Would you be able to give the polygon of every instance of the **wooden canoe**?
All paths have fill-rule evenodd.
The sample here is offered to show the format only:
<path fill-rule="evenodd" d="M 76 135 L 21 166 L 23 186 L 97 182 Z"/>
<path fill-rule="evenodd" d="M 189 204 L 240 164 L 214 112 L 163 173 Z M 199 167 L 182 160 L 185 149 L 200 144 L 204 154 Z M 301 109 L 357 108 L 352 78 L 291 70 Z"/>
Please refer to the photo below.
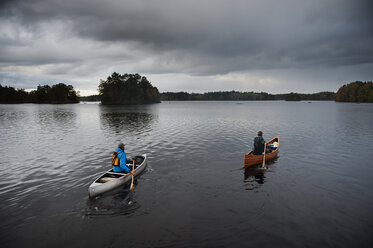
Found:
<path fill-rule="evenodd" d="M 267 145 L 267 151 L 268 151 L 269 148 L 272 151 L 268 152 L 267 153 L 266 151 L 265 161 L 267 161 L 271 160 L 276 157 L 279 149 L 279 135 L 268 142 L 266 143 Z M 263 160 L 263 154 L 259 155 L 254 155 L 252 150 L 250 152 L 244 155 L 244 168 L 246 168 L 260 164 L 262 164 Z"/>
<path fill-rule="evenodd" d="M 129 173 L 119 173 L 113 172 L 113 169 L 110 169 L 97 178 L 95 180 L 88 188 L 89 197 L 94 197 L 101 194 L 114 189 L 132 180 L 132 175 Z M 146 154 L 142 154 L 144 155 L 134 157 L 135 163 L 135 177 L 137 177 L 145 168 L 147 164 L 147 159 Z M 132 165 L 128 165 L 129 166 L 132 170 Z"/>

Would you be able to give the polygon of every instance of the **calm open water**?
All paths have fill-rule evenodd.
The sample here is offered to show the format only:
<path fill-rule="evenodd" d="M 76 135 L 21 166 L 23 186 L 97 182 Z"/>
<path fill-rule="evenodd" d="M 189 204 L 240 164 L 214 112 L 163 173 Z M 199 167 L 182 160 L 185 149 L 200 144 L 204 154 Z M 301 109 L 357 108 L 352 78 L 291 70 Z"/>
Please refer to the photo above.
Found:
<path fill-rule="evenodd" d="M 58 105 L 0 105 L 0 212 L 0 247 L 214 247 L 373 247 L 373 164 L 371 159 L 373 152 L 373 104 L 322 102 L 251 101 L 247 102 L 164 102 L 160 104 L 125 107 L 121 106 L 102 106 L 98 104 Z M 148 154 L 149 163 L 145 173 L 138 179 L 132 194 L 127 186 L 90 200 L 87 191 L 89 184 L 104 171 L 110 168 L 112 152 L 119 141 L 126 142 L 128 155 Z M 258 130 L 263 130 L 265 140 L 280 135 L 280 154 L 263 174 L 243 169 L 243 154 L 249 151 Z"/>

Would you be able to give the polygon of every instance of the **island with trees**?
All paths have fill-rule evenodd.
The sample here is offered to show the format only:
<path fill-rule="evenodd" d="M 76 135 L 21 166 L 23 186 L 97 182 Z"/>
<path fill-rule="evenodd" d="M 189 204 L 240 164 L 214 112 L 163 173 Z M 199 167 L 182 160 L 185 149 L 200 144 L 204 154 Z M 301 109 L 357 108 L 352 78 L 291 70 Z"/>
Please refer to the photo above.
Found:
<path fill-rule="evenodd" d="M 126 105 L 137 104 L 156 103 L 160 103 L 160 96 L 159 92 L 157 88 L 151 85 L 147 78 L 139 75 L 140 74 L 120 74 L 115 72 L 105 80 L 101 80 L 99 87 L 99 94 L 102 105 Z"/>

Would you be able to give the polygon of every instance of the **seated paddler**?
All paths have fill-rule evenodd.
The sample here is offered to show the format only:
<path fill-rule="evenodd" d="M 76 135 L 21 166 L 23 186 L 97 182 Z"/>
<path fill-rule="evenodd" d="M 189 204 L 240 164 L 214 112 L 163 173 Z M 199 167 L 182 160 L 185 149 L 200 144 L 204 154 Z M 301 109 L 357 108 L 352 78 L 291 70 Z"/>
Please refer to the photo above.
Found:
<path fill-rule="evenodd" d="M 262 131 L 259 131 L 258 134 L 258 136 L 254 138 L 254 149 L 253 154 L 255 155 L 259 155 L 263 153 L 265 148 L 264 149 L 265 143 L 265 141 L 262 136 L 263 135 Z"/>
<path fill-rule="evenodd" d="M 119 143 L 117 148 L 113 154 L 112 157 L 113 172 L 124 173 L 130 173 L 133 175 L 135 175 L 135 173 L 127 165 L 127 163 L 134 163 L 134 160 L 132 159 L 128 159 L 125 152 L 125 146 L 122 142 L 120 143 Z"/>

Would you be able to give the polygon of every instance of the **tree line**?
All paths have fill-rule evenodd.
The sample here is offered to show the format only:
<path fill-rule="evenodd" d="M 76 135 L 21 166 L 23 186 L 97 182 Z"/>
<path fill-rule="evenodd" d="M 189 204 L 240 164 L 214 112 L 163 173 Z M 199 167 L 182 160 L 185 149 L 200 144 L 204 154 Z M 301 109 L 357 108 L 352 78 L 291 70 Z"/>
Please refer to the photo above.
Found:
<path fill-rule="evenodd" d="M 286 94 L 284 100 L 289 101 L 300 101 L 313 100 L 328 101 L 335 100 L 335 95 L 337 95 L 333 92 L 322 92 L 310 94 L 303 94 L 291 92 L 292 93 Z"/>
<path fill-rule="evenodd" d="M 100 101 L 100 95 L 92 95 L 88 96 L 79 96 L 79 100 L 82 101 L 92 102 L 95 101 Z"/>
<path fill-rule="evenodd" d="M 216 92 L 198 93 L 176 92 L 169 92 L 161 93 L 161 101 L 183 101 L 204 100 L 280 100 L 281 96 L 277 95 L 273 95 L 263 92 L 258 93 L 252 92 L 225 91 L 220 91 Z"/>
<path fill-rule="evenodd" d="M 101 80 L 99 87 L 99 95 L 80 97 L 71 85 L 67 85 L 60 83 L 52 86 L 46 85 L 43 86 L 39 85 L 35 91 L 27 92 L 23 89 L 16 89 L 13 87 L 0 85 L 0 103 L 48 103 L 52 104 L 71 103 L 79 103 L 80 100 L 87 101 L 101 101 L 102 104 L 112 104 L 116 105 L 120 104 L 125 105 L 135 104 L 154 103 L 160 102 L 160 95 L 158 89 L 149 82 L 146 77 L 141 76 L 138 74 L 124 74 L 122 75 L 115 72 L 105 80 Z"/>
<path fill-rule="evenodd" d="M 155 103 L 162 101 L 191 101 L 198 100 L 202 101 L 215 100 L 228 100 L 235 101 L 258 100 L 283 100 L 290 101 L 313 100 L 329 100 L 341 102 L 373 102 L 373 83 L 360 81 L 352 82 L 339 88 L 338 93 L 330 92 L 322 92 L 311 94 L 302 94 L 293 92 L 286 94 L 269 94 L 265 92 L 254 92 L 222 91 L 202 93 L 172 92 L 159 93 L 158 89 L 151 84 L 146 78 L 137 74 L 121 74 L 114 72 L 105 80 L 101 80 L 99 86 L 99 94 L 90 96 L 82 97 L 74 90 L 73 86 L 60 83 L 52 86 L 46 85 L 43 86 L 39 85 L 35 91 L 27 92 L 23 89 L 16 89 L 12 87 L 0 85 L 0 103 L 50 103 L 54 104 L 67 103 L 77 103 L 80 101 L 101 101 L 102 104 L 122 104 L 127 105 L 132 104 Z"/>
<path fill-rule="evenodd" d="M 4 86 L 0 85 L 0 103 L 44 103 L 57 104 L 78 103 L 79 101 L 77 94 L 72 85 L 68 85 L 61 83 L 52 86 L 46 85 L 43 86 L 39 85 L 36 90 L 31 91 L 27 92 L 23 89 L 15 89 L 14 87 Z"/>
<path fill-rule="evenodd" d="M 197 93 L 177 92 L 169 92 L 161 93 L 161 101 L 176 101 L 211 100 L 229 100 L 233 101 L 260 100 L 285 100 L 289 101 L 312 100 L 335 100 L 335 92 L 322 92 L 311 94 L 300 94 L 296 93 L 282 94 L 270 94 L 263 92 L 249 92 L 227 91 L 220 91 L 218 92 Z"/>

